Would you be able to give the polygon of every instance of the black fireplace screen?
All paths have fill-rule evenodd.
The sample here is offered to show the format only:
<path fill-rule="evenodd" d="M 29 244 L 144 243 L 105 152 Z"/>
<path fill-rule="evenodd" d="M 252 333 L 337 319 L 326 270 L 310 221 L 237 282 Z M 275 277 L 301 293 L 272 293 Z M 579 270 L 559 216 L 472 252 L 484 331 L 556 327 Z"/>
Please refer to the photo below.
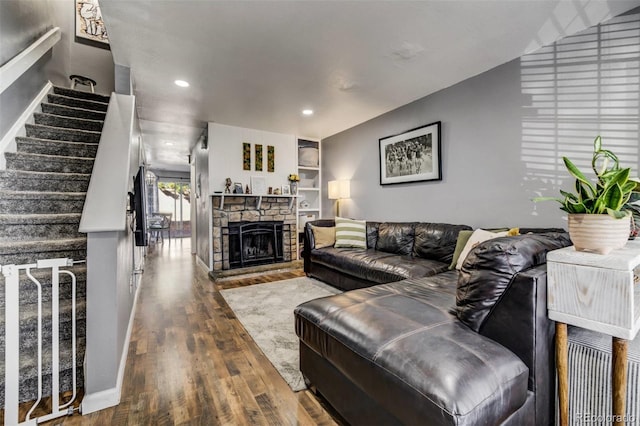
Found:
<path fill-rule="evenodd" d="M 282 262 L 284 258 L 283 255 L 283 222 L 233 222 L 228 224 L 228 237 L 229 241 L 228 245 L 229 267 L 232 269 L 257 265 Z"/>

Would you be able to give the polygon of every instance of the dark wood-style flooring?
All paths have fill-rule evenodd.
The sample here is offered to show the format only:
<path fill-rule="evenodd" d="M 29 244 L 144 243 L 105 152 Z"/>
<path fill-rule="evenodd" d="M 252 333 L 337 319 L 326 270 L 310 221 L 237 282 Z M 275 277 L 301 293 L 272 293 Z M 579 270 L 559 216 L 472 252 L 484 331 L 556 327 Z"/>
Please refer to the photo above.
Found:
<path fill-rule="evenodd" d="M 77 414 L 48 422 L 49 425 L 294 425 L 335 425 L 336 421 L 317 398 L 310 391 L 293 392 L 247 333 L 219 293 L 219 289 L 248 285 L 303 276 L 302 270 L 223 282 L 219 285 L 212 282 L 190 254 L 189 238 L 166 241 L 151 248 L 146 261 L 129 348 L 121 401 L 118 406 L 85 416 Z"/>

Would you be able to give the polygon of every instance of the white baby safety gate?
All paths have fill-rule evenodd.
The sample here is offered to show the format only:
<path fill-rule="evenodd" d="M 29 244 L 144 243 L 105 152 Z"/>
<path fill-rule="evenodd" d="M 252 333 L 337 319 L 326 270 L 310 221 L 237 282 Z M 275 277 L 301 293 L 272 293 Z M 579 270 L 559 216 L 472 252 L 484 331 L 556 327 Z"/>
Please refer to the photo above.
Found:
<path fill-rule="evenodd" d="M 59 269 L 63 267 L 69 267 L 76 263 L 83 263 L 84 261 L 75 262 L 67 258 L 40 260 L 33 264 L 15 265 L 6 265 L 1 267 L 1 271 L 5 278 L 5 396 L 4 419 L 5 425 L 33 425 L 73 413 L 73 408 L 72 404 L 76 397 L 76 276 L 71 271 Z M 28 412 L 24 422 L 18 424 L 19 416 L 19 361 L 20 357 L 19 338 L 20 321 L 19 316 L 19 276 L 22 269 L 32 284 L 37 287 L 37 307 L 38 311 L 37 324 L 37 358 L 38 381 L 37 399 Z M 61 274 L 68 274 L 71 278 L 72 296 L 72 381 L 73 393 L 69 401 L 60 406 L 60 350 L 59 309 L 59 283 Z M 51 413 L 37 418 L 31 418 L 34 411 L 42 399 L 43 349 L 42 329 L 43 303 L 42 296 L 43 286 L 32 274 L 33 269 L 51 269 L 51 311 L 52 315 L 51 360 L 51 373 L 52 381 L 51 392 Z"/>

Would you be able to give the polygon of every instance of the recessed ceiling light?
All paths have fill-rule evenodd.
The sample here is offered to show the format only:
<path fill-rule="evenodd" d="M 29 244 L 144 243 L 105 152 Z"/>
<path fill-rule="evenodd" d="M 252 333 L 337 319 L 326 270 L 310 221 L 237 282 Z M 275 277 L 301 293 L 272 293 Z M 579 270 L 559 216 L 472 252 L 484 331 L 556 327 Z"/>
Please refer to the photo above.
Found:
<path fill-rule="evenodd" d="M 175 80 L 175 84 L 180 87 L 189 87 L 189 83 L 183 80 Z"/>
<path fill-rule="evenodd" d="M 302 114 L 306 116 L 310 116 L 313 115 L 314 111 L 311 109 L 304 109 L 303 111 L 302 109 Z"/>
<path fill-rule="evenodd" d="M 171 142 L 165 142 L 165 145 L 169 146 L 173 146 L 174 144 Z"/>

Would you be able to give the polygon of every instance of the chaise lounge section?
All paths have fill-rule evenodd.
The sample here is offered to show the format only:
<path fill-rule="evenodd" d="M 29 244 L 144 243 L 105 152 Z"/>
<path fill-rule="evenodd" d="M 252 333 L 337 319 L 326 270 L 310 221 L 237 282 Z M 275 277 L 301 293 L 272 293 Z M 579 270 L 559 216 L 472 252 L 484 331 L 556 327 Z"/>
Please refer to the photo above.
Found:
<path fill-rule="evenodd" d="M 526 424 L 538 425 L 553 423 L 554 393 L 553 324 L 546 316 L 546 252 L 571 244 L 566 233 L 548 233 L 495 239 L 480 244 L 467 256 L 461 271 L 448 271 L 379 285 L 370 281 L 368 287 L 305 303 L 296 309 L 296 331 L 300 339 L 300 368 L 311 388 L 319 393 L 351 424 L 427 424 L 431 425 Z M 336 269 L 327 274 L 328 266 L 312 261 L 310 275 L 335 277 Z M 358 284 L 367 282 L 358 271 Z M 350 273 L 349 282 L 355 281 Z"/>

